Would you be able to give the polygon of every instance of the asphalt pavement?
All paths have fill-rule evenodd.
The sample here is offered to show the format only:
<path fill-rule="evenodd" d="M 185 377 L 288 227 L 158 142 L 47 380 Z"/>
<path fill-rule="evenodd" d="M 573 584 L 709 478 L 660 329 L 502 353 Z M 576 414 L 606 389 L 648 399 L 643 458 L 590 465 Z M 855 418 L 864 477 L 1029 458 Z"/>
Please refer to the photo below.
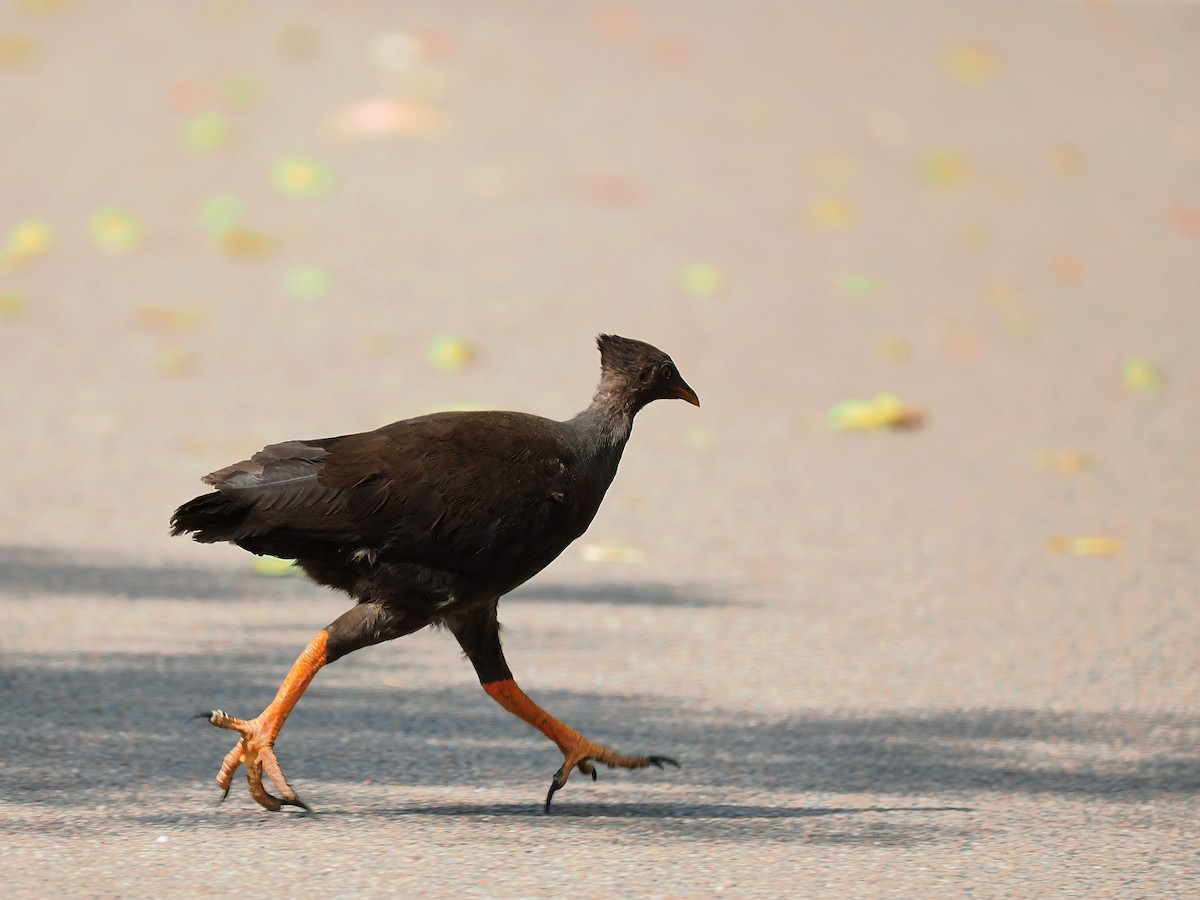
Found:
<path fill-rule="evenodd" d="M 1200 5 L 1148 2 L 440 3 L 16 0 L 0 10 L 0 80 L 7 133 L 0 145 L 0 415 L 6 437 L 0 496 L 0 871 L 6 896 L 398 895 L 571 896 L 1195 896 L 1200 893 L 1200 617 L 1197 597 L 1200 386 Z M 649 341 L 670 352 L 703 406 L 658 402 L 640 413 L 618 477 L 589 533 L 501 605 L 507 656 L 522 687 L 564 721 L 617 750 L 672 755 L 683 768 L 577 776 L 541 811 L 558 751 L 486 697 L 450 635 L 428 631 L 353 654 L 320 673 L 276 745 L 285 773 L 314 813 L 263 811 L 238 779 L 224 804 L 212 780 L 231 739 L 193 715 L 215 707 L 256 715 L 307 640 L 349 602 L 298 577 L 263 572 L 245 552 L 166 536 L 171 510 L 204 488 L 198 478 L 273 441 L 354 432 L 438 408 L 513 408 L 564 419 L 588 403 L 599 366 L 593 338 L 603 330 Z"/>

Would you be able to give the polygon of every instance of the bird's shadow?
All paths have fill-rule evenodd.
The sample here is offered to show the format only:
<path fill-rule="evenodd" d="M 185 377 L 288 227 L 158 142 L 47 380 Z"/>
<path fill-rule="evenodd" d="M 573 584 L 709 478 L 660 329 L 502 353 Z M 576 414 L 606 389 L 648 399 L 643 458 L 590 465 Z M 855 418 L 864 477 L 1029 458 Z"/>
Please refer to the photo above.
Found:
<path fill-rule="evenodd" d="M 588 821 L 599 827 L 695 834 L 717 822 L 722 839 L 795 837 L 798 827 L 809 838 L 904 843 L 947 835 L 928 819 L 964 816 L 989 795 L 1059 796 L 1122 802 L 1200 794 L 1200 716 L 1172 712 L 1060 711 L 1030 708 L 901 709 L 838 713 L 819 709 L 778 715 L 683 704 L 671 696 L 617 695 L 585 690 L 539 691 L 540 702 L 592 738 L 628 752 L 666 752 L 681 759 L 683 772 L 609 772 L 596 787 L 572 781 L 544 817 L 540 801 L 560 757 L 546 741 L 496 706 L 466 676 L 454 687 L 402 687 L 421 664 L 421 650 L 400 654 L 383 647 L 348 657 L 323 675 L 293 715 L 276 748 L 295 788 L 324 815 L 464 817 L 507 822 L 520 815 L 561 828 Z M 168 791 L 200 819 L 216 794 L 211 778 L 232 740 L 229 734 L 185 718 L 217 699 L 234 712 L 260 708 L 295 655 L 289 641 L 266 637 L 220 653 L 107 651 L 77 655 L 8 648 L 0 665 L 0 692 L 8 709 L 22 711 L 20 727 L 0 728 L 0 833 L 30 827 L 23 810 L 51 807 L 67 829 L 99 806 L 135 822 Z M 96 589 L 132 598 L 183 596 L 204 577 L 81 564 L 72 570 L 53 558 L 20 562 L 0 551 L 0 584 L 18 582 L 35 603 L 8 606 L 44 619 L 47 599 Z M 872 826 L 808 834 L 813 823 L 865 818 Z M 221 828 L 235 801 L 250 805 L 241 784 L 229 804 L 206 820 Z M 461 799 L 483 784 L 493 791 L 478 803 Z M 520 801 L 495 802 L 496 789 Z M 409 788 L 422 799 L 398 803 Z M 224 599 L 223 588 L 199 596 Z"/>
<path fill-rule="evenodd" d="M 668 751 L 682 759 L 682 772 L 604 772 L 597 786 L 578 778 L 556 797 L 552 818 L 592 818 L 629 822 L 751 819 L 777 823 L 853 813 L 952 812 L 970 807 L 986 793 L 1104 797 L 1117 801 L 1200 793 L 1200 758 L 1194 753 L 1200 718 L 1168 713 L 1066 713 L 1029 709 L 903 710 L 837 714 L 813 712 L 771 717 L 681 707 L 669 698 L 608 695 L 581 690 L 541 692 L 543 705 L 595 738 L 627 750 Z M 214 767 L 229 747 L 230 735 L 188 718 L 219 685 L 232 710 L 269 697 L 293 650 L 263 648 L 213 657 L 202 654 L 91 654 L 84 660 L 9 653 L 0 672 L 0 689 L 15 709 L 41 709 L 18 728 L 0 729 L 0 796 L 17 803 L 80 807 L 156 795 L 166 787 L 209 797 Z M 278 744 L 282 764 L 302 796 L 319 810 L 339 804 L 359 808 L 366 790 L 504 787 L 528 802 L 382 805 L 375 814 L 504 817 L 537 812 L 557 756 L 547 743 L 470 686 L 397 690 L 379 682 L 392 663 L 382 654 L 343 661 L 298 708 Z M 899 804 L 805 806 L 799 797 L 840 795 L 900 798 Z M 698 797 L 720 791 L 734 798 L 758 795 L 753 803 L 715 803 Z M 596 802 L 585 792 L 608 786 L 619 802 Z M 624 803 L 632 785 L 654 787 L 643 799 Z M 681 791 L 678 800 L 664 801 L 658 790 Z"/>
<path fill-rule="evenodd" d="M 811 807 L 750 803 L 672 802 L 644 801 L 627 803 L 575 802 L 560 804 L 548 815 L 537 805 L 525 803 L 451 803 L 381 806 L 364 813 L 368 820 L 401 821 L 405 819 L 444 818 L 491 825 L 500 832 L 517 819 L 525 829 L 560 831 L 581 829 L 609 839 L 620 836 L 635 840 L 646 839 L 716 837 L 727 842 L 789 843 L 801 840 L 812 843 L 910 846 L 963 837 L 971 831 L 971 821 L 945 815 L 974 813 L 974 807 L 927 805 Z M 338 820 L 338 813 L 327 817 Z"/>
<path fill-rule="evenodd" d="M 629 820 L 643 819 L 662 820 L 731 820 L 735 821 L 803 819 L 829 816 L 869 814 L 974 812 L 975 808 L 966 806 L 899 806 L 811 807 L 756 804 L 686 803 L 669 803 L 650 801 L 635 803 L 577 803 L 557 805 L 549 815 L 535 805 L 524 803 L 481 803 L 417 804 L 395 807 L 384 807 L 374 810 L 374 815 L 381 817 L 422 816 L 471 817 L 516 817 L 545 816 L 549 818 L 571 818 Z"/>
<path fill-rule="evenodd" d="M 714 593 L 711 588 L 696 584 L 663 584 L 655 582 L 611 583 L 580 585 L 570 585 L 535 582 L 518 588 L 505 598 L 505 603 L 565 603 L 687 608 L 719 607 L 732 605 L 753 606 L 753 601 L 734 599 Z"/>
<path fill-rule="evenodd" d="M 319 589 L 302 577 L 262 577 L 254 574 L 248 556 L 242 569 L 171 565 L 146 566 L 116 557 L 93 554 L 89 556 L 43 547 L 0 547 L 0 590 L 11 597 L 32 599 L 49 594 L 63 596 L 83 594 L 119 597 L 129 599 L 239 601 L 249 597 L 280 600 L 311 595 Z M 523 585 L 505 598 L 505 603 L 570 604 L 694 608 L 753 604 L 714 593 L 710 587 L 698 584 L 667 584 L 645 581 L 584 585 L 535 583 Z"/>

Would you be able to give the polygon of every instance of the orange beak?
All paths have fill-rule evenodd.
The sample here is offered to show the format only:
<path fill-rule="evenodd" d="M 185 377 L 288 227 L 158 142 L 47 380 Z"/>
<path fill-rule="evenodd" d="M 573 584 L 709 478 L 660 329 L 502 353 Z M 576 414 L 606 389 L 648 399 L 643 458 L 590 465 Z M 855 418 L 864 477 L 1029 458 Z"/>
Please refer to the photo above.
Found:
<path fill-rule="evenodd" d="M 680 379 L 679 382 L 671 387 L 671 393 L 675 396 L 680 398 L 697 407 L 701 406 L 699 399 L 693 389 Z"/>

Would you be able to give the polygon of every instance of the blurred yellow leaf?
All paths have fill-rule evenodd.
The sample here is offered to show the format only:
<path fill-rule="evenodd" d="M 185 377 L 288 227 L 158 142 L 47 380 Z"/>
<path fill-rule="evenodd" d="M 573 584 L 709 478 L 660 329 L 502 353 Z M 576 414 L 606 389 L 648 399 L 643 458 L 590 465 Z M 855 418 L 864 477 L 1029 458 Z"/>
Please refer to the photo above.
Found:
<path fill-rule="evenodd" d="M 832 231 L 848 229 L 856 224 L 858 217 L 858 207 L 854 202 L 844 198 L 828 197 L 811 201 L 805 211 L 806 222 L 813 228 L 823 231 Z"/>
<path fill-rule="evenodd" d="M 0 35 L 0 69 L 7 70 L 17 70 L 27 67 L 35 57 L 37 46 L 32 39 L 24 35 L 5 33 Z"/>
<path fill-rule="evenodd" d="M 1085 454 L 1061 452 L 1041 451 L 1036 455 L 1036 465 L 1039 470 L 1065 475 L 1078 474 L 1091 466 L 1091 458 Z"/>
<path fill-rule="evenodd" d="M 222 114 L 215 112 L 207 112 L 193 117 L 185 123 L 182 134 L 184 143 L 192 150 L 198 152 L 211 152 L 219 148 L 227 139 L 230 128 L 229 122 Z"/>
<path fill-rule="evenodd" d="M 1050 548 L 1055 552 L 1063 554 L 1079 556 L 1098 556 L 1109 557 L 1121 554 L 1124 550 L 1124 543 L 1120 539 L 1107 536 L 1092 536 L 1072 537 L 1056 536 L 1050 539 Z"/>
<path fill-rule="evenodd" d="M 860 300 L 876 299 L 883 286 L 882 279 L 865 273 L 849 272 L 835 275 L 833 281 L 834 286 L 838 293 L 844 296 Z"/>
<path fill-rule="evenodd" d="M 923 160 L 921 166 L 923 175 L 926 181 L 936 186 L 953 187 L 960 186 L 966 182 L 970 175 L 970 166 L 967 160 L 963 155 L 953 152 L 943 152 L 930 155 Z"/>
<path fill-rule="evenodd" d="M 156 360 L 156 366 L 161 374 L 172 377 L 183 375 L 191 369 L 194 361 L 192 355 L 178 348 L 168 347 L 159 350 Z"/>
<path fill-rule="evenodd" d="M 879 341 L 875 347 L 876 352 L 879 357 L 889 362 L 902 362 L 908 360 L 912 353 L 911 344 L 903 338 L 896 336 L 889 336 Z"/>
<path fill-rule="evenodd" d="M 955 80 L 966 85 L 977 86 L 985 84 L 993 80 L 998 68 L 998 59 L 996 53 L 988 47 L 977 44 L 965 44 L 949 48 L 944 54 L 943 63 L 948 73 Z"/>
<path fill-rule="evenodd" d="M 136 310 L 136 320 L 143 328 L 162 331 L 181 331 L 194 329 L 202 322 L 203 314 L 198 308 L 187 306 L 145 305 Z"/>
<path fill-rule="evenodd" d="M 53 238 L 53 232 L 49 225 L 40 220 L 26 220 L 13 227 L 3 248 L 0 252 L 0 271 L 11 271 L 27 260 L 43 254 L 48 250 Z"/>
<path fill-rule="evenodd" d="M 681 290 L 689 296 L 699 299 L 710 298 L 720 292 L 724 286 L 724 279 L 721 271 L 714 266 L 707 264 L 693 264 L 683 267 L 677 274 L 677 282 Z"/>
<path fill-rule="evenodd" d="M 581 549 L 581 555 L 584 561 L 600 563 L 633 564 L 638 564 L 644 561 L 644 551 L 637 546 L 608 543 L 594 543 L 585 545 Z"/>
<path fill-rule="evenodd" d="M 1127 387 L 1133 392 L 1157 394 L 1162 390 L 1162 378 L 1158 371 L 1146 360 L 1138 357 L 1130 357 L 1125 362 L 1123 368 L 1123 379 Z"/>
<path fill-rule="evenodd" d="M 474 348 L 464 340 L 453 335 L 443 334 L 435 338 L 431 343 L 428 353 L 430 361 L 438 368 L 444 371 L 454 371 L 468 364 L 474 358 Z"/>
<path fill-rule="evenodd" d="M 921 426 L 924 421 L 924 414 L 920 409 L 903 404 L 896 395 L 886 393 L 877 395 L 873 400 L 850 400 L 837 405 L 827 415 L 827 426 L 835 430 L 873 430 L 887 428 L 912 428 Z"/>
<path fill-rule="evenodd" d="M 255 557 L 252 567 L 253 574 L 266 577 L 303 576 L 303 570 L 296 566 L 294 560 L 284 559 L 267 555 Z"/>
<path fill-rule="evenodd" d="M 310 159 L 299 157 L 289 157 L 278 161 L 272 170 L 272 180 L 278 190 L 287 196 L 301 198 L 314 196 L 328 191 L 331 181 L 331 175 L 327 167 L 320 163 Z"/>
<path fill-rule="evenodd" d="M 328 271 L 319 267 L 309 266 L 292 270 L 286 277 L 286 288 L 291 295 L 305 300 L 316 300 L 327 296 L 331 289 L 332 280 Z"/>
<path fill-rule="evenodd" d="M 90 229 L 93 240 L 102 248 L 113 253 L 122 253 L 133 249 L 140 242 L 142 234 L 142 225 L 133 215 L 116 208 L 106 208 L 93 215 L 90 224 Z"/>
<path fill-rule="evenodd" d="M 220 241 L 220 247 L 228 255 L 236 258 L 257 259 L 269 256 L 273 248 L 271 238 L 265 234 L 246 228 L 236 227 L 223 234 Z"/>
<path fill-rule="evenodd" d="M 27 302 L 25 297 L 19 293 L 11 292 L 0 293 L 0 319 L 16 319 L 25 315 L 27 308 Z"/>

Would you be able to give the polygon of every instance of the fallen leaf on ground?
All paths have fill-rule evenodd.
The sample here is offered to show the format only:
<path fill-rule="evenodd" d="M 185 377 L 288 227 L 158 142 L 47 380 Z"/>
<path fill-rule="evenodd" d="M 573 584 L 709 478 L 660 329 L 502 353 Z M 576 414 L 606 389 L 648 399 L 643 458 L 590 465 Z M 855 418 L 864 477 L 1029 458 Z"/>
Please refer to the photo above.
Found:
<path fill-rule="evenodd" d="M 135 217 L 124 211 L 114 208 L 106 208 L 94 214 L 90 222 L 90 229 L 93 240 L 102 248 L 113 253 L 122 253 L 132 250 L 139 243 L 142 233 L 142 225 Z"/>
<path fill-rule="evenodd" d="M 988 83 L 994 79 L 998 66 L 997 54 L 990 48 L 979 44 L 965 44 L 949 48 L 943 58 L 944 67 L 949 75 L 960 83 L 971 86 L 979 86 Z"/>
<path fill-rule="evenodd" d="M 204 314 L 197 308 L 189 306 L 145 305 L 137 310 L 135 316 L 138 324 L 146 329 L 165 331 L 177 331 L 192 330 L 200 324 Z"/>
<path fill-rule="evenodd" d="M 1130 357 L 1125 362 L 1123 368 L 1123 379 L 1128 389 L 1135 392 L 1158 394 L 1162 388 L 1162 378 L 1160 374 L 1148 361 L 1139 357 Z"/>
<path fill-rule="evenodd" d="M 833 284 L 837 292 L 843 296 L 861 300 L 871 300 L 877 298 L 883 287 L 882 279 L 865 273 L 853 272 L 846 272 L 835 275 L 833 279 Z"/>
<path fill-rule="evenodd" d="M 970 175 L 970 165 L 967 159 L 960 154 L 953 152 L 942 152 L 927 156 L 921 163 L 921 170 L 925 180 L 932 185 L 944 187 L 956 187 L 965 183 Z"/>
<path fill-rule="evenodd" d="M 304 574 L 302 570 L 296 566 L 294 560 L 284 559 L 268 555 L 255 558 L 252 567 L 254 574 L 265 577 L 300 576 Z"/>
<path fill-rule="evenodd" d="M 684 293 L 692 297 L 700 299 L 712 297 L 721 291 L 724 285 L 724 279 L 721 271 L 714 266 L 706 264 L 694 264 L 683 267 L 677 274 L 677 283 Z"/>
<path fill-rule="evenodd" d="M 904 404 L 893 394 L 883 393 L 870 400 L 851 400 L 838 404 L 827 415 L 827 426 L 835 430 L 874 430 L 886 428 L 916 428 L 924 424 L 924 412 L 918 408 Z"/>
<path fill-rule="evenodd" d="M 454 371 L 468 364 L 474 358 L 474 349 L 468 342 L 454 335 L 440 335 L 431 342 L 428 352 L 428 357 L 431 363 L 443 371 Z"/>
<path fill-rule="evenodd" d="M 906 339 L 896 336 L 889 336 L 880 340 L 875 346 L 875 351 L 878 356 L 888 362 L 904 362 L 912 356 L 912 345 Z"/>
<path fill-rule="evenodd" d="M 1036 465 L 1039 470 L 1067 475 L 1076 474 L 1090 467 L 1092 461 L 1090 457 L 1080 453 L 1041 451 L 1036 455 Z"/>
<path fill-rule="evenodd" d="M 183 129 L 182 138 L 187 147 L 196 152 L 203 153 L 215 151 L 223 145 L 228 137 L 230 129 L 229 121 L 221 114 L 216 112 L 207 112 L 196 116 L 186 122 Z"/>
<path fill-rule="evenodd" d="M 641 548 L 630 545 L 603 543 L 583 545 L 581 554 L 584 561 L 602 563 L 635 564 L 643 562 L 644 558 L 644 552 Z"/>
<path fill-rule="evenodd" d="M 330 292 L 332 285 L 332 278 L 327 270 L 319 267 L 308 266 L 292 270 L 287 274 L 285 282 L 288 293 L 297 298 L 308 300 L 316 300 L 326 297 Z"/>
<path fill-rule="evenodd" d="M 299 157 L 288 157 L 277 162 L 272 170 L 272 180 L 278 190 L 285 195 L 298 198 L 311 197 L 325 192 L 330 187 L 331 175 L 327 167 L 320 163 L 310 159 Z"/>
<path fill-rule="evenodd" d="M 27 302 L 25 297 L 19 293 L 11 292 L 0 293 L 0 319 L 16 319 L 25 315 L 27 307 Z"/>
<path fill-rule="evenodd" d="M 186 351 L 172 347 L 164 347 L 158 351 L 156 359 L 156 366 L 160 374 L 170 377 L 176 377 L 186 374 L 194 366 L 194 357 Z"/>
<path fill-rule="evenodd" d="M 848 229 L 856 224 L 859 214 L 857 205 L 852 201 L 842 198 L 831 197 L 817 199 L 811 202 L 805 210 L 805 220 L 810 227 L 822 231 L 834 231 Z"/>
<path fill-rule="evenodd" d="M 1078 556 L 1100 556 L 1109 557 L 1121 554 L 1124 550 L 1124 542 L 1120 539 L 1108 536 L 1081 536 L 1075 537 L 1055 536 L 1050 539 L 1050 548 L 1056 553 Z"/>
<path fill-rule="evenodd" d="M 260 259 L 269 256 L 272 250 L 272 241 L 270 237 L 260 232 L 248 228 L 234 227 L 222 235 L 219 242 L 220 249 L 229 257 L 248 259 Z"/>
<path fill-rule="evenodd" d="M 14 269 L 26 260 L 41 255 L 47 251 L 53 239 L 53 232 L 49 225 L 39 220 L 27 220 L 13 227 L 0 254 L 0 269 L 7 270 Z"/>

